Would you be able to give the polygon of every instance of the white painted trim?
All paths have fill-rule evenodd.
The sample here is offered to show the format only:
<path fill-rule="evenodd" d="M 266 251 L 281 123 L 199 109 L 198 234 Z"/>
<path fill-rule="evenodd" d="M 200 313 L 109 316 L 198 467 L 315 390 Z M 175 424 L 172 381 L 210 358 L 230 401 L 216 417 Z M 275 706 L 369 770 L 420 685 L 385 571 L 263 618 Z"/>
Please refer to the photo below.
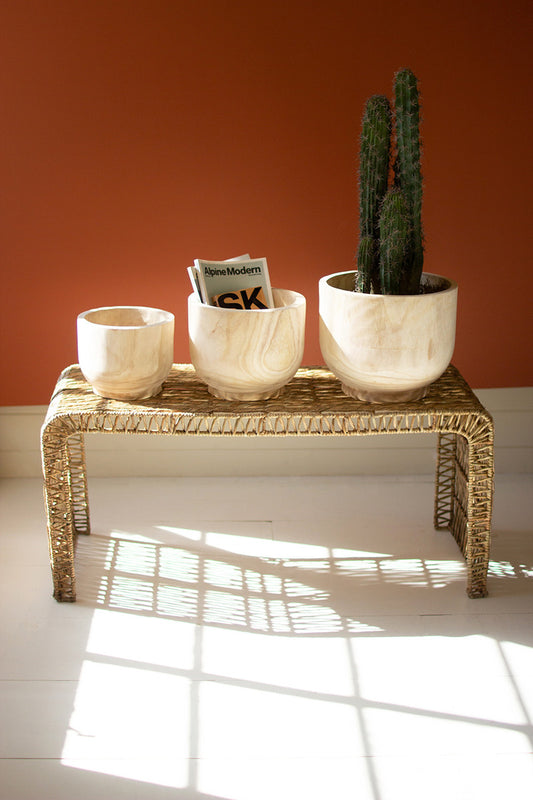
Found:
<path fill-rule="evenodd" d="M 88 474 L 96 477 L 117 476 L 293 476 L 306 475 L 384 475 L 433 474 L 435 466 L 436 435 L 414 435 L 363 437 L 288 437 L 234 438 L 143 436 L 110 436 L 103 434 L 92 434 L 86 437 Z M 476 394 L 495 419 L 495 464 L 497 473 L 533 473 L 533 387 L 476 390 Z M 40 477 L 39 433 L 46 411 L 46 406 L 0 407 L 0 477 Z"/>

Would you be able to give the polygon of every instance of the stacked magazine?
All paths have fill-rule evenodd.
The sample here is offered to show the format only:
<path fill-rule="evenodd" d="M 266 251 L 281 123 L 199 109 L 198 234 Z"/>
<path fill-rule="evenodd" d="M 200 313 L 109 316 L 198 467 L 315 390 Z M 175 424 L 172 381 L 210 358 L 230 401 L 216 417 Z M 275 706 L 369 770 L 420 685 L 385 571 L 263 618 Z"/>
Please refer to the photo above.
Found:
<path fill-rule="evenodd" d="M 194 260 L 194 266 L 188 267 L 188 272 L 194 292 L 202 303 L 229 309 L 262 309 L 274 307 L 272 292 L 266 258 L 252 258 L 247 254 L 223 261 Z"/>

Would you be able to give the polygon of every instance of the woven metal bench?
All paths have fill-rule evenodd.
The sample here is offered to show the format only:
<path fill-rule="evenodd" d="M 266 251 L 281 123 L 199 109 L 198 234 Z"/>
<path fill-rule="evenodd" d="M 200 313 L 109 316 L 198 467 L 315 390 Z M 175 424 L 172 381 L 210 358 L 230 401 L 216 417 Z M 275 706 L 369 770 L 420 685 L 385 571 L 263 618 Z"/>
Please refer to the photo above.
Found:
<path fill-rule="evenodd" d="M 74 561 L 75 535 L 90 532 L 89 509 L 83 435 L 91 433 L 191 436 L 356 436 L 421 433 L 438 433 L 434 523 L 436 529 L 449 529 L 459 545 L 467 563 L 467 593 L 472 599 L 485 596 L 490 543 L 490 531 L 494 483 L 493 420 L 455 367 L 450 366 L 442 377 L 432 385 L 424 399 L 412 402 L 387 405 L 372 405 L 347 397 L 332 374 L 324 368 L 301 368 L 276 399 L 253 402 L 235 402 L 214 399 L 189 364 L 174 364 L 160 394 L 145 401 L 130 403 L 104 399 L 95 395 L 76 364 L 65 369 L 58 379 L 41 432 L 41 444 L 50 557 L 55 598 L 60 601 L 74 601 L 76 597 Z"/>

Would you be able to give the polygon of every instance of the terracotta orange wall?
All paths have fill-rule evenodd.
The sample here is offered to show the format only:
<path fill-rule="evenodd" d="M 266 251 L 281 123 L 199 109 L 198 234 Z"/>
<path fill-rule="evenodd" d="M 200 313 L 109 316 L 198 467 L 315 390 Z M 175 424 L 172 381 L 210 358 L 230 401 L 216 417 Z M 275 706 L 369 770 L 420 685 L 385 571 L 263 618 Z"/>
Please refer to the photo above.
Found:
<path fill-rule="evenodd" d="M 361 111 L 368 95 L 390 92 L 393 71 L 411 66 L 420 78 L 424 101 L 426 269 L 455 278 L 461 287 L 455 362 L 474 387 L 533 385 L 531 346 L 531 56 L 531 3 L 518 0 L 450 0 L 445 4 L 346 0 L 270 0 L 264 3 L 236 0 L 64 0 L 3 0 L 0 11 L 2 120 L 1 143 L 2 376 L 0 405 L 47 403 L 60 369 L 76 360 L 75 318 L 82 309 L 109 304 L 148 304 L 176 313 L 175 361 L 188 361 L 186 302 L 189 286 L 185 268 L 195 256 L 220 260 L 246 251 L 268 258 L 273 284 L 300 290 L 308 297 L 308 330 L 304 364 L 319 363 L 317 282 L 321 275 L 352 267 L 357 241 L 356 165 Z"/>

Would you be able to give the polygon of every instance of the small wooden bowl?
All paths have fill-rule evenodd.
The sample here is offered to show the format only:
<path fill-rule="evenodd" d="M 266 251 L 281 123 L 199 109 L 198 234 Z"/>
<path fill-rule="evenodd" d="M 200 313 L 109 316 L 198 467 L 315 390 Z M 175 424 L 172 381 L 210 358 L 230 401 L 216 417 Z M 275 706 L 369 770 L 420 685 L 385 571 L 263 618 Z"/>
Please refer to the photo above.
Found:
<path fill-rule="evenodd" d="M 145 399 L 158 393 L 173 361 L 174 327 L 174 315 L 167 311 L 146 307 L 116 306 L 92 309 L 81 313 L 77 319 L 78 357 L 81 370 L 95 393 L 106 398 L 130 401 Z"/>

